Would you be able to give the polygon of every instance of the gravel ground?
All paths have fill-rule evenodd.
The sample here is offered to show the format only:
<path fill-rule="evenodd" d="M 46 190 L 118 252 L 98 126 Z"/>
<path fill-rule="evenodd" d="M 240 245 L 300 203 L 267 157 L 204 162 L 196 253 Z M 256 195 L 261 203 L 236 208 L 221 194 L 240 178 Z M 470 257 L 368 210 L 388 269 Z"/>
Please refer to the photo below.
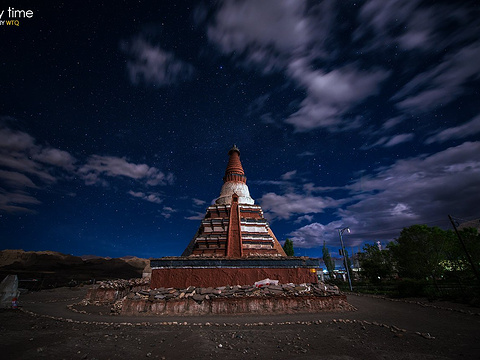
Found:
<path fill-rule="evenodd" d="M 352 312 L 256 316 L 158 317 L 132 317 L 110 316 L 107 307 L 74 308 L 87 313 L 74 312 L 66 306 L 80 301 L 86 294 L 86 288 L 60 288 L 27 294 L 20 298 L 21 310 L 0 310 L 0 353 L 2 359 L 123 359 L 127 358 L 178 359 L 188 358 L 201 359 L 228 358 L 233 359 L 454 359 L 480 359 L 480 309 L 446 303 L 424 303 L 419 299 L 408 302 L 366 296 L 348 295 L 348 301 L 358 309 Z"/>

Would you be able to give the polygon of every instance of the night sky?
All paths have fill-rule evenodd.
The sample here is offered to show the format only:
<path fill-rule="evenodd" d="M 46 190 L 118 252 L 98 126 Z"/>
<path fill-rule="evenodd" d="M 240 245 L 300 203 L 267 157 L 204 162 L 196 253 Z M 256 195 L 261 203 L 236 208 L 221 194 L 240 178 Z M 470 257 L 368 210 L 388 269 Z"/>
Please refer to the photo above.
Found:
<path fill-rule="evenodd" d="M 51 250 L 77 255 L 161 257 L 180 255 L 195 233 L 208 205 L 218 197 L 231 146 L 238 145 L 251 196 L 261 205 L 279 242 L 292 238 L 297 255 L 320 257 L 323 241 L 335 252 L 339 247 L 338 227 L 350 226 L 351 234 L 344 234 L 346 246 L 356 252 L 365 243 L 387 243 L 398 236 L 402 228 L 418 223 L 449 228 L 448 213 L 465 220 L 480 217 L 480 7 L 478 1 L 309 1 L 252 0 L 246 1 L 104 1 L 34 2 L 10 1 L 0 7 L 0 88 L 0 240 L 2 249 Z M 8 7 L 33 11 L 33 17 L 8 17 Z"/>

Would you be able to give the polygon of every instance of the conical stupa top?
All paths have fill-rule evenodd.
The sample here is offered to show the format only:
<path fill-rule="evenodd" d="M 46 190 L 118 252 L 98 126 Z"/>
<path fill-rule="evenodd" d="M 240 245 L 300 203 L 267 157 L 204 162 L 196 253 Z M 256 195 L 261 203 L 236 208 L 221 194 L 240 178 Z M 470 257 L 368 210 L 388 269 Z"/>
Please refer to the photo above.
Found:
<path fill-rule="evenodd" d="M 240 152 L 236 145 L 232 145 L 234 146 L 228 152 L 229 157 L 229 161 L 226 169 L 224 178 L 223 179 L 224 183 L 228 181 L 238 181 L 246 183 L 246 179 L 245 175 L 240 159 Z"/>
<path fill-rule="evenodd" d="M 246 178 L 240 159 L 240 152 L 236 145 L 232 145 L 234 146 L 228 151 L 229 159 L 223 180 L 224 184 L 222 187 L 220 197 L 216 199 L 216 204 L 231 204 L 232 200 L 232 195 L 235 194 L 239 197 L 238 202 L 241 204 L 254 204 L 254 200 L 250 196 L 248 187 L 246 184 Z"/>

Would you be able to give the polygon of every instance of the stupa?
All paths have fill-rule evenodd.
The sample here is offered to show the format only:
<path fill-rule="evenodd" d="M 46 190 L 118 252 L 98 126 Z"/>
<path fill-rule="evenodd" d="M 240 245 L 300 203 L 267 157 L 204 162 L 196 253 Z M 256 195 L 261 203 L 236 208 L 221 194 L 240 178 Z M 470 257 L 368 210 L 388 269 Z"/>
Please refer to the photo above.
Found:
<path fill-rule="evenodd" d="M 223 179 L 224 183 L 219 196 L 216 200 L 214 205 L 208 207 L 204 218 L 196 234 L 181 256 L 207 256 L 237 258 L 257 256 L 287 256 L 269 226 L 259 205 L 255 205 L 246 183 L 246 177 L 240 159 L 240 150 L 234 145 L 229 152 L 229 161 Z"/>
<path fill-rule="evenodd" d="M 316 270 L 319 266 L 319 260 L 305 257 L 287 257 L 264 216 L 261 207 L 251 198 L 244 171 L 240 159 L 240 150 L 234 145 L 228 153 L 229 158 L 220 194 L 213 205 L 209 206 L 197 232 L 180 257 L 167 257 L 151 260 L 152 273 L 151 288 L 167 287 L 184 288 L 189 286 L 210 287 L 229 285 L 251 285 L 257 281 L 267 278 L 284 283 L 317 283 Z"/>

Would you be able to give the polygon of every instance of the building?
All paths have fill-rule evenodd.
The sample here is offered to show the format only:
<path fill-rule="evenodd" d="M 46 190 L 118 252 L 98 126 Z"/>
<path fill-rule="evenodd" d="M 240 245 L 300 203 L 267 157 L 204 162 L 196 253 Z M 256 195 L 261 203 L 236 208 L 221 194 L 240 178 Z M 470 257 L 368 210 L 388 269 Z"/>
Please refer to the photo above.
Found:
<path fill-rule="evenodd" d="M 305 257 L 287 257 L 265 218 L 261 207 L 254 202 L 250 195 L 240 157 L 240 150 L 234 145 L 228 153 L 229 158 L 220 194 L 213 205 L 209 206 L 197 232 L 180 257 L 167 257 L 151 260 L 152 275 L 151 288 L 167 287 L 184 288 L 189 286 L 206 287 L 214 287 L 228 285 L 251 285 L 260 280 L 268 278 L 283 283 L 317 283 L 316 271 L 319 266 L 319 260 Z"/>
<path fill-rule="evenodd" d="M 257 256 L 287 256 L 269 226 L 260 206 L 254 204 L 254 200 L 250 196 L 249 190 L 246 181 L 246 177 L 240 159 L 240 150 L 234 145 L 228 153 L 229 159 L 223 180 L 223 185 L 219 196 L 213 205 L 209 206 L 198 230 L 194 237 L 181 256 L 197 256 L 237 258 Z"/>

